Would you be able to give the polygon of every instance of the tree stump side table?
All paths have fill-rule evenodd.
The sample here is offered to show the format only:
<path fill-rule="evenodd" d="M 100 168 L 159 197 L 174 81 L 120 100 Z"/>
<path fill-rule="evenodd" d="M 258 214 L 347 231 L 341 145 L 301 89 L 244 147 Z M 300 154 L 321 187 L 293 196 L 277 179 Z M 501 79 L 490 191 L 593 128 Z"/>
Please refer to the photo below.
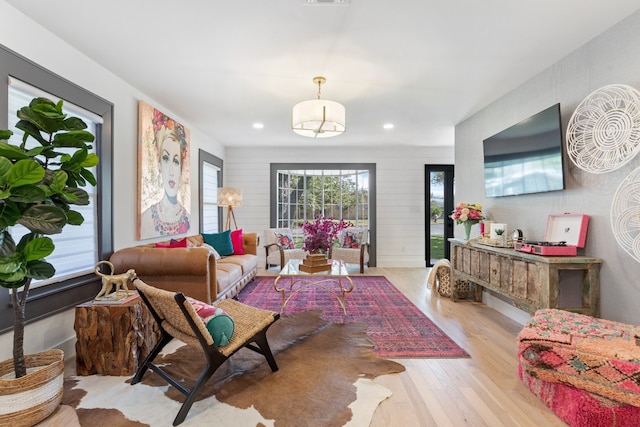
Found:
<path fill-rule="evenodd" d="M 141 298 L 137 298 L 123 304 L 95 305 L 90 301 L 86 303 L 76 306 L 74 327 L 77 339 L 76 346 L 76 371 L 78 375 L 90 375 L 94 374 L 124 376 L 133 375 L 141 363 L 158 341 L 160 336 L 159 328 Z"/>

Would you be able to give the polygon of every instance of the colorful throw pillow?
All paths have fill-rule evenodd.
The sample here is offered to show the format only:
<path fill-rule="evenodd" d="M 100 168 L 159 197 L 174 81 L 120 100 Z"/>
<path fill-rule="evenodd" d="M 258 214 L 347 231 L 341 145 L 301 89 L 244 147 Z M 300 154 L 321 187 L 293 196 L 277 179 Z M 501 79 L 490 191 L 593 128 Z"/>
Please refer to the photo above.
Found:
<path fill-rule="evenodd" d="M 194 299 L 187 296 L 187 301 L 193 306 L 197 314 L 201 318 L 212 337 L 216 346 L 219 347 L 226 345 L 229 343 L 233 335 L 235 327 L 233 319 L 223 310 L 219 308 Z"/>
<path fill-rule="evenodd" d="M 285 249 L 295 249 L 295 244 L 292 235 L 287 233 L 280 233 L 276 232 L 275 235 L 276 233 L 277 242 Z"/>
<path fill-rule="evenodd" d="M 164 242 L 155 243 L 155 247 L 158 248 L 186 248 L 187 246 L 187 238 L 179 240 L 171 239 L 169 243 L 162 243 Z"/>
<path fill-rule="evenodd" d="M 206 243 L 210 245 L 222 256 L 226 256 L 233 255 L 234 251 L 232 243 L 230 233 L 230 229 L 220 233 L 202 234 L 203 238 Z"/>
<path fill-rule="evenodd" d="M 365 241 L 365 230 L 344 230 L 342 236 L 341 248 L 347 248 L 358 249 Z"/>
<path fill-rule="evenodd" d="M 233 248 L 233 253 L 236 255 L 244 255 L 245 253 L 243 248 L 242 239 L 242 229 L 237 229 L 239 230 L 232 231 L 230 235 Z"/>

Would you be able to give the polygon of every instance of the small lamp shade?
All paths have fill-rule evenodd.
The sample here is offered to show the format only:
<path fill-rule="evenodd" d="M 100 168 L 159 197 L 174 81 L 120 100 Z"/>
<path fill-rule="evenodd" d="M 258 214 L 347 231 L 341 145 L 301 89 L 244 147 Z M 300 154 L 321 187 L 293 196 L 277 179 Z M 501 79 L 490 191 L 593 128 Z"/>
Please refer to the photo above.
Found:
<path fill-rule="evenodd" d="M 243 199 L 242 192 L 240 189 L 232 187 L 219 187 L 217 195 L 217 205 L 225 207 L 227 206 L 236 207 L 241 207 Z"/>

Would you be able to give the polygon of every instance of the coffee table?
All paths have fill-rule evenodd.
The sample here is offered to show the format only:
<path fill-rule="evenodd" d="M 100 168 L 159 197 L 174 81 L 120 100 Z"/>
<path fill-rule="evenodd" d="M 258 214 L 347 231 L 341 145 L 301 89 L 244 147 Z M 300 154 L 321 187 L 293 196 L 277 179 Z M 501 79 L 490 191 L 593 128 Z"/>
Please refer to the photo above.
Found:
<path fill-rule="evenodd" d="M 299 266 L 302 260 L 296 259 L 290 259 L 277 276 L 274 282 L 274 289 L 282 295 L 282 303 L 280 313 L 282 313 L 290 299 L 301 291 L 311 287 L 320 287 L 326 290 L 336 297 L 343 311 L 346 316 L 345 296 L 353 290 L 353 282 L 349 275 L 346 267 L 343 261 L 333 260 L 331 270 L 315 273 L 308 273 L 299 270 Z"/>

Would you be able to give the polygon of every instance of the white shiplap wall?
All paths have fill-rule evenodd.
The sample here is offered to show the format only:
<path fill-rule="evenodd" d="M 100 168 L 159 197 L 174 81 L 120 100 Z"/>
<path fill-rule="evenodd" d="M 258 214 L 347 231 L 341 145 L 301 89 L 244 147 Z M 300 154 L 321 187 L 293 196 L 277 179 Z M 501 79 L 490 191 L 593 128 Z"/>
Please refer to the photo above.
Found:
<path fill-rule="evenodd" d="M 377 267 L 425 267 L 425 222 L 424 170 L 425 164 L 453 164 L 453 147 L 396 147 L 371 149 L 353 148 L 329 149 L 312 146 L 317 142 L 311 142 L 304 148 L 227 148 L 225 153 L 224 172 L 224 185 L 239 187 L 243 190 L 243 206 L 234 210 L 240 229 L 261 233 L 269 227 L 270 197 L 270 163 L 376 163 L 377 181 Z M 260 264 L 264 264 L 264 250 L 259 248 Z"/>

